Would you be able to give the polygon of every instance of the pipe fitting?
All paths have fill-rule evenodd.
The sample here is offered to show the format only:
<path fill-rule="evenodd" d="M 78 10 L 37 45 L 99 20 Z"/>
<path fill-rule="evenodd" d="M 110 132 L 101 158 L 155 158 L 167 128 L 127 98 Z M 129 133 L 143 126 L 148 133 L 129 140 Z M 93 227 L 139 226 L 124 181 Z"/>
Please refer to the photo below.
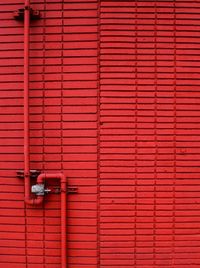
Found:
<path fill-rule="evenodd" d="M 43 184 L 34 184 L 36 185 L 32 185 L 31 190 L 31 192 L 38 196 L 39 196 L 43 195 L 42 196 L 49 193 L 50 192 L 52 191 L 49 189 L 45 189 L 45 185 Z"/>
<path fill-rule="evenodd" d="M 45 193 L 45 191 L 44 184 L 34 184 L 36 185 L 32 185 L 31 189 L 31 193 L 34 193 L 36 195 L 44 195 Z"/>

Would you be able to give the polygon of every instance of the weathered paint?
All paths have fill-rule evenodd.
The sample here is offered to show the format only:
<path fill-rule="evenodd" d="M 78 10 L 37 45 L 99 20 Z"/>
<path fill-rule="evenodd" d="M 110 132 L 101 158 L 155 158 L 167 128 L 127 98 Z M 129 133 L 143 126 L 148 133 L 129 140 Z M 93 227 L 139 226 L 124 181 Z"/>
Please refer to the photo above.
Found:
<path fill-rule="evenodd" d="M 163 267 L 168 268 L 197 268 L 200 264 L 200 203 L 200 160 L 200 82 L 199 78 L 200 70 L 200 1 L 179 0 L 169 1 L 114 1 L 72 0 L 64 3 L 60 0 L 36 1 L 31 6 L 41 11 L 43 19 L 31 22 L 31 51 L 30 70 L 31 168 L 47 172 L 64 172 L 69 179 L 69 184 L 78 186 L 79 194 L 68 196 L 68 268 L 122 268 L 126 267 L 147 268 Z M 23 168 L 23 23 L 13 19 L 12 12 L 23 7 L 23 0 L 1 0 L 0 5 L 0 89 L 0 216 L 0 266 L 8 268 L 60 268 L 60 195 L 49 195 L 45 204 L 37 209 L 24 205 L 24 182 L 16 177 L 16 171 Z"/>

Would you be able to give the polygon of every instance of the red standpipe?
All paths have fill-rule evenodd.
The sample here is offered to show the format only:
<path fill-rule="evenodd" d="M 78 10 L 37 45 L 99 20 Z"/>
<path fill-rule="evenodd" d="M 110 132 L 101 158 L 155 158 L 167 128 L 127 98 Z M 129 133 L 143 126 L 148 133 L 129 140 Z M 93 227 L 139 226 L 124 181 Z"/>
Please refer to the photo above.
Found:
<path fill-rule="evenodd" d="M 67 268 L 67 234 L 67 223 L 66 221 L 67 217 L 66 213 L 67 209 L 67 180 L 63 173 L 47 174 L 43 173 L 38 176 L 37 181 L 38 184 L 44 184 L 45 180 L 50 179 L 58 179 L 60 180 L 61 190 L 61 267 L 63 268 Z M 40 200 L 39 198 L 42 196 L 37 196 L 36 200 Z"/>
<path fill-rule="evenodd" d="M 29 125 L 29 55 L 30 39 L 29 41 L 30 33 L 30 0 L 25 0 L 24 17 L 24 166 L 25 188 L 25 203 L 31 205 L 38 205 L 42 203 L 44 199 L 44 195 L 37 195 L 34 199 L 31 194 L 30 169 L 30 158 Z M 67 233 L 66 226 L 66 221 L 67 217 L 66 213 L 67 205 L 67 181 L 65 176 L 61 172 L 56 174 L 40 174 L 37 179 L 37 184 L 44 184 L 45 180 L 50 179 L 59 179 L 61 186 L 61 268 L 67 268 L 67 252 L 66 231 Z"/>
<path fill-rule="evenodd" d="M 31 198 L 30 187 L 30 153 L 29 132 L 29 46 L 30 24 L 30 2 L 31 1 L 27 0 L 25 1 L 24 16 L 24 167 L 25 189 L 25 202 L 28 204 L 33 204 L 33 202 Z"/>

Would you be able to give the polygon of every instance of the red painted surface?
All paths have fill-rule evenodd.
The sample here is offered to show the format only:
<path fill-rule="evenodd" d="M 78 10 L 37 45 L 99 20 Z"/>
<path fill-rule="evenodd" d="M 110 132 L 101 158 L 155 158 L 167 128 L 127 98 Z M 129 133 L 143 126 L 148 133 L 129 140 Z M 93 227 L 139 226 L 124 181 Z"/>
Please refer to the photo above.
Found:
<path fill-rule="evenodd" d="M 172 268 L 199 267 L 200 259 L 199 176 L 200 142 L 199 138 L 200 126 L 200 107 L 199 74 L 200 60 L 199 45 L 200 41 L 199 32 L 200 1 L 115 1 L 73 0 L 63 3 L 59 0 L 36 0 L 32 7 L 41 11 L 44 18 L 31 23 L 30 80 L 30 136 L 31 168 L 50 173 L 63 171 L 69 179 L 69 185 L 77 185 L 79 194 L 68 196 L 68 217 L 67 234 L 68 268 L 97 268 L 126 267 L 147 268 L 161 267 Z M 12 16 L 13 11 L 24 6 L 22 0 L 1 0 L 0 5 L 0 18 L 1 22 L 0 37 L 0 138 L 0 263 L 2 267 L 19 268 L 61 268 L 60 209 L 60 195 L 52 194 L 47 197 L 45 203 L 38 208 L 33 208 L 24 204 L 24 181 L 16 178 L 16 171 L 23 168 L 23 23 L 14 20 Z M 57 186 L 56 182 L 52 181 L 50 187 Z"/>
<path fill-rule="evenodd" d="M 24 127 L 24 141 L 23 145 L 24 149 L 24 165 L 23 174 L 22 178 L 24 179 L 24 200 L 25 204 L 34 206 L 35 205 L 41 205 L 45 200 L 45 191 L 52 191 L 48 189 L 44 189 L 42 193 L 35 193 L 35 196 L 31 196 L 31 182 L 30 157 L 30 101 L 30 39 L 30 22 L 32 19 L 31 13 L 33 13 L 29 0 L 26 0 L 24 3 L 23 19 L 24 25 L 24 64 L 23 68 L 24 72 L 23 80 L 24 78 L 23 97 L 24 102 L 23 109 L 24 119 L 23 123 Z M 62 173 L 42 173 L 37 177 L 37 181 L 36 187 L 41 186 L 46 187 L 46 183 L 48 179 L 54 180 L 56 179 L 60 181 L 61 208 L 61 240 L 61 246 L 60 244 L 61 252 L 61 268 L 67 268 L 67 231 L 67 181 L 66 176 Z"/>
<path fill-rule="evenodd" d="M 60 222 L 61 228 L 61 246 L 60 244 L 61 250 L 61 268 L 67 268 L 67 227 L 67 180 L 64 174 L 60 173 L 52 173 L 48 174 L 42 173 L 44 174 L 40 174 L 37 178 L 37 181 L 38 185 L 45 184 L 49 179 L 54 180 L 56 179 L 60 181 L 60 185 L 61 203 L 61 224 Z M 32 200 L 34 205 L 35 204 L 41 204 L 40 199 L 43 203 L 44 201 L 44 196 L 39 196 Z"/>

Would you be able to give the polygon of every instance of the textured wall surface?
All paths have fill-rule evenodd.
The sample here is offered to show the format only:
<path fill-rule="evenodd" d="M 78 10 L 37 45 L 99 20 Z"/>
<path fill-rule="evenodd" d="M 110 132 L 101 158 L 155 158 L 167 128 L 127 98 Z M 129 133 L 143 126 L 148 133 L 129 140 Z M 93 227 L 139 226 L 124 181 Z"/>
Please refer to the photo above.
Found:
<path fill-rule="evenodd" d="M 63 171 L 69 180 L 69 185 L 77 185 L 79 194 L 68 196 L 68 268 L 200 268 L 200 83 L 200 0 L 117 1 L 105 0 L 72 0 L 68 1 L 54 0 L 32 0 L 32 7 L 41 11 L 42 19 L 31 22 L 30 87 L 31 168 L 46 172 Z M 24 204 L 24 180 L 16 178 L 16 171 L 23 168 L 23 23 L 13 19 L 13 11 L 23 7 L 23 0 L 0 0 L 0 206 L 0 267 L 11 268 L 60 268 L 60 196 L 54 194 L 48 196 L 44 205 L 33 208 Z"/>

